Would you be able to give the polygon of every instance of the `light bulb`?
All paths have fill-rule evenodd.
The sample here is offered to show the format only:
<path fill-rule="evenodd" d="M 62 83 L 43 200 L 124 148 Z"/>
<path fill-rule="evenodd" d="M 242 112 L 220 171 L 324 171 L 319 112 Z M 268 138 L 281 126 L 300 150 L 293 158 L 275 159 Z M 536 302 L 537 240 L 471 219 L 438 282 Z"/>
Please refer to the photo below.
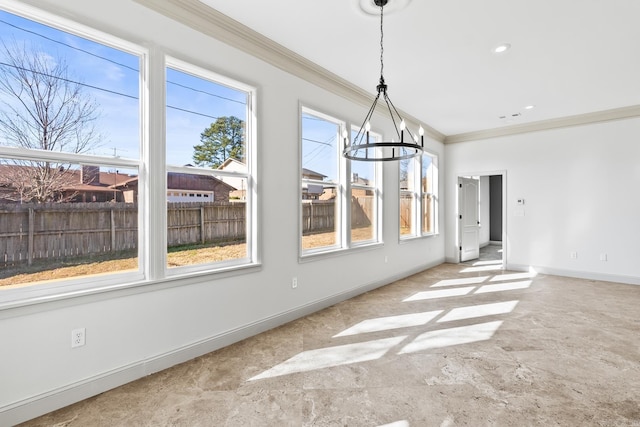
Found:
<path fill-rule="evenodd" d="M 424 130 L 422 126 L 420 126 L 419 131 L 419 135 L 422 136 L 424 135 Z"/>
<path fill-rule="evenodd" d="M 367 122 L 365 126 L 365 130 L 368 132 L 370 131 L 371 125 L 370 127 L 370 122 Z"/>
<path fill-rule="evenodd" d="M 406 125 L 405 126 L 405 122 L 403 119 L 400 124 L 400 127 L 401 131 L 404 130 Z"/>

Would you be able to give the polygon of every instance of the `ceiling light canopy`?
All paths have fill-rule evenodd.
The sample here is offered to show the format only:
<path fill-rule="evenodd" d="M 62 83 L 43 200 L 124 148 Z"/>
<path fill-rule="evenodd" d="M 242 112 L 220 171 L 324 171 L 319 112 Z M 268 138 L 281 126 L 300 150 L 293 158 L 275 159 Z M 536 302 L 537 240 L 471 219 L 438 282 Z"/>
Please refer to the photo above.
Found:
<path fill-rule="evenodd" d="M 379 7 L 380 13 L 380 78 L 377 87 L 377 94 L 370 109 L 365 118 L 357 134 L 350 143 L 346 131 L 343 137 L 344 143 L 343 156 L 351 160 L 370 161 L 387 161 L 407 159 L 421 155 L 423 151 L 424 141 L 424 131 L 421 126 L 417 134 L 413 134 L 406 126 L 405 122 L 389 98 L 387 91 L 388 87 L 385 82 L 383 74 L 384 69 L 383 54 L 384 50 L 383 45 L 383 24 L 384 8 L 390 0 L 374 0 L 375 5 Z M 396 132 L 397 140 L 393 138 L 389 141 L 381 141 L 370 139 L 370 121 L 381 96 L 385 103 Z M 420 144 L 418 144 L 418 133 L 420 137 Z"/>
<path fill-rule="evenodd" d="M 368 15 L 373 15 L 377 16 L 380 12 L 380 6 L 376 0 L 357 0 L 357 2 L 361 11 Z M 412 0 L 393 0 L 393 2 L 388 2 L 385 5 L 385 13 L 387 16 L 391 14 L 401 10 L 405 8 L 410 4 Z"/>
<path fill-rule="evenodd" d="M 497 54 L 503 53 L 510 49 L 511 47 L 512 46 L 508 43 L 504 43 L 497 46 L 493 49 L 493 52 Z"/>

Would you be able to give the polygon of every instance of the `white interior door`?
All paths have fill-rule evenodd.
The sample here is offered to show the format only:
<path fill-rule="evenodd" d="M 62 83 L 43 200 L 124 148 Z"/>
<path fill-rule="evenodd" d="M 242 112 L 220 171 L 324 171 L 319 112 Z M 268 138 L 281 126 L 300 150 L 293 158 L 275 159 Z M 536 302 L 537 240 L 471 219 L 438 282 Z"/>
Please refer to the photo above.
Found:
<path fill-rule="evenodd" d="M 463 262 L 469 260 L 479 258 L 479 179 L 458 177 L 459 187 L 459 211 L 460 261 Z"/>

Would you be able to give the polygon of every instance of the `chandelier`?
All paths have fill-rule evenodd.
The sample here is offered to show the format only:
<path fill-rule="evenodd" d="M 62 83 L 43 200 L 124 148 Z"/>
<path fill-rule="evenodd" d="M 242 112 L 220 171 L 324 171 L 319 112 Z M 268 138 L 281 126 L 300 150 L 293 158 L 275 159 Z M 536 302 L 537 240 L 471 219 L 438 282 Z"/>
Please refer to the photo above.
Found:
<path fill-rule="evenodd" d="M 414 135 L 406 126 L 405 122 L 390 99 L 387 92 L 388 87 L 385 82 L 383 74 L 384 68 L 383 55 L 384 51 L 383 42 L 384 33 L 383 26 L 384 7 L 389 0 L 374 0 L 375 5 L 380 7 L 380 78 L 377 87 L 377 94 L 358 132 L 350 145 L 345 131 L 343 137 L 344 145 L 343 156 L 351 160 L 368 161 L 387 161 L 408 159 L 422 154 L 424 145 L 424 131 L 421 125 L 419 129 L 420 143 L 418 145 L 418 135 Z M 389 141 L 380 141 L 370 139 L 370 121 L 381 95 L 387 108 L 395 130 L 397 139 L 393 138 Z"/>

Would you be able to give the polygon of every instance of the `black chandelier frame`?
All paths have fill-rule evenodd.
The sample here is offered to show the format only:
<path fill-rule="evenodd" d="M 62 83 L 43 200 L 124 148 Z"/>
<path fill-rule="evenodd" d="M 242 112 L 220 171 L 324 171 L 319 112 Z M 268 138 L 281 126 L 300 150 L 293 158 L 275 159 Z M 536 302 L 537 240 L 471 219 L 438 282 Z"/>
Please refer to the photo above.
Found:
<path fill-rule="evenodd" d="M 392 102 L 387 92 L 388 87 L 383 77 L 384 65 L 383 57 L 384 51 L 383 43 L 384 39 L 383 24 L 384 20 L 384 7 L 390 0 L 374 0 L 375 4 L 380 7 L 380 78 L 377 87 L 377 94 L 358 132 L 350 145 L 346 134 L 344 138 L 344 148 L 342 153 L 345 158 L 358 161 L 392 161 L 408 159 L 421 155 L 424 147 L 424 132 L 421 126 L 419 130 L 420 144 L 418 144 L 418 136 L 413 134 L 406 126 L 404 120 Z M 399 141 L 370 141 L 370 122 L 380 99 L 381 95 L 387 108 Z M 404 142 L 406 130 L 410 142 Z"/>

